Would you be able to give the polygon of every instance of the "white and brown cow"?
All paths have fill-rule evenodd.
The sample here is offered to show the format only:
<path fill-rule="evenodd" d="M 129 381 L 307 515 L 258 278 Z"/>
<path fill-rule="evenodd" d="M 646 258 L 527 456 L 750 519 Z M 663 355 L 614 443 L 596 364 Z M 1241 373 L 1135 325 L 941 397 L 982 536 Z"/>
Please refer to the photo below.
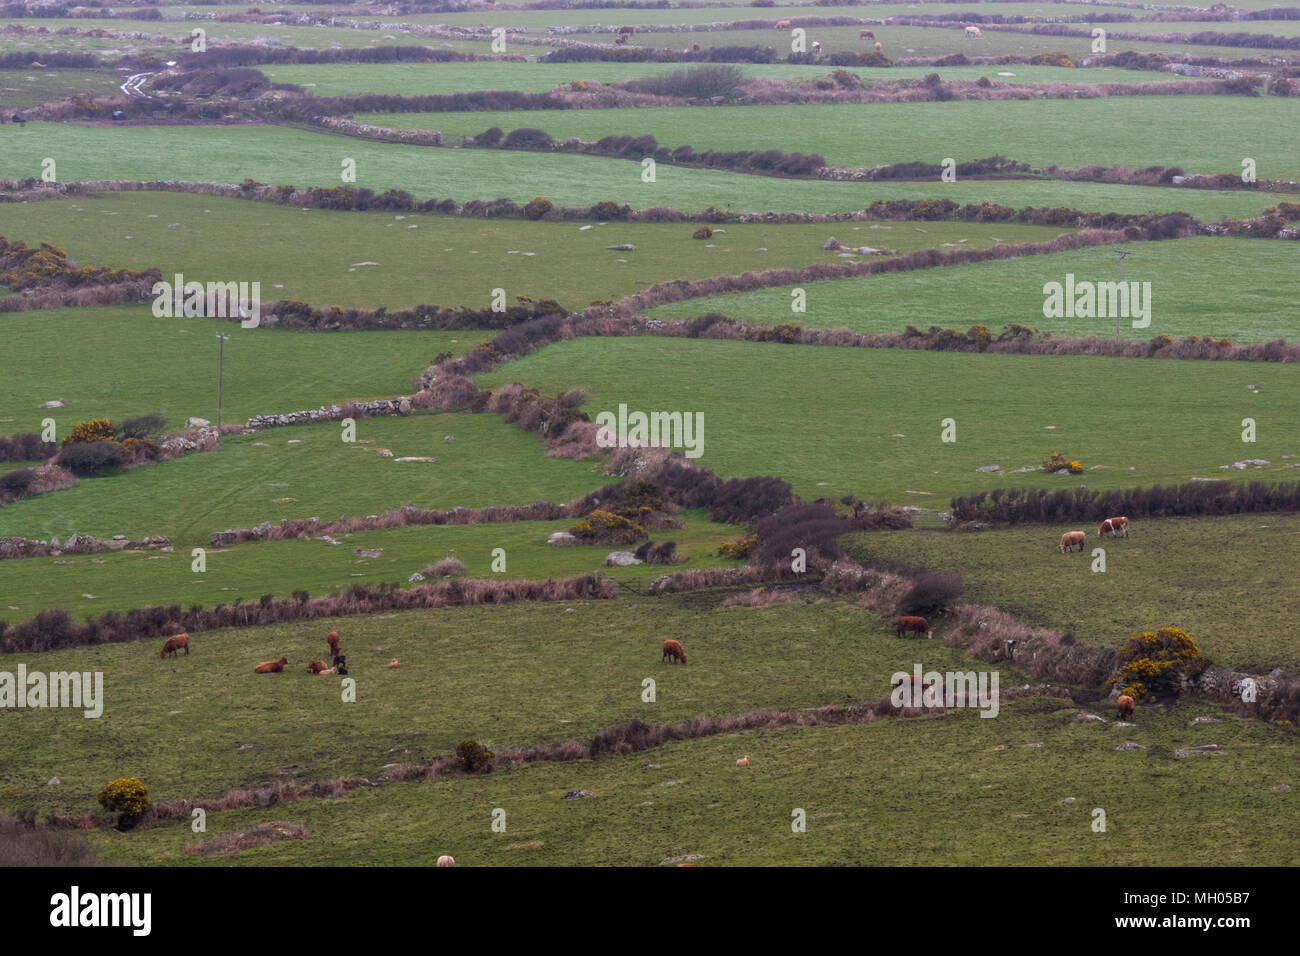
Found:
<path fill-rule="evenodd" d="M 1118 536 L 1127 537 L 1129 520 L 1126 516 L 1107 518 L 1101 523 L 1098 533 L 1098 538 L 1101 539 L 1108 533 L 1114 536 Z"/>

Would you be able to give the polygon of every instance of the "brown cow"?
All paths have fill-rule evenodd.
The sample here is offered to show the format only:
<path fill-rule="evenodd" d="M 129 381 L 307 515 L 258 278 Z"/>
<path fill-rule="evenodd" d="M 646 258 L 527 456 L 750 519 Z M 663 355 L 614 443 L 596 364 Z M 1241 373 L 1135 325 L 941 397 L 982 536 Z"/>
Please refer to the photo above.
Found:
<path fill-rule="evenodd" d="M 319 674 L 327 670 L 327 664 L 322 660 L 317 660 L 315 661 L 311 661 L 307 666 L 308 673 Z"/>
<path fill-rule="evenodd" d="M 327 635 L 327 639 L 332 656 L 338 656 L 339 650 L 339 636 L 337 631 L 332 631 Z"/>
<path fill-rule="evenodd" d="M 783 19 L 777 21 L 774 25 L 774 29 L 780 30 L 790 28 L 791 26 L 791 19 Z"/>
<path fill-rule="evenodd" d="M 1117 701 L 1117 705 L 1120 718 L 1124 720 L 1128 720 L 1132 718 L 1135 710 L 1135 702 L 1133 698 L 1127 695 L 1121 695 Z"/>
<path fill-rule="evenodd" d="M 864 29 L 860 31 L 859 39 L 867 38 L 875 39 L 874 31 Z"/>
<path fill-rule="evenodd" d="M 896 636 L 901 637 L 907 632 L 924 633 L 928 639 L 932 637 L 932 629 L 924 617 L 914 616 L 900 616 L 897 620 Z"/>
<path fill-rule="evenodd" d="M 176 656 L 180 648 L 184 648 L 187 657 L 189 653 L 189 637 L 188 633 L 181 633 L 168 638 L 163 647 L 160 653 L 160 660 L 165 659 L 168 654 Z"/>
<path fill-rule="evenodd" d="M 289 663 L 287 658 L 283 657 L 276 661 L 270 661 L 259 663 L 255 668 L 255 673 L 261 674 L 272 673 L 279 673 L 284 671 L 284 667 Z"/>
<path fill-rule="evenodd" d="M 615 45 L 625 45 L 627 37 L 625 34 L 621 34 L 616 37 L 615 41 Z"/>
<path fill-rule="evenodd" d="M 661 664 L 663 660 L 676 661 L 680 661 L 683 665 L 687 663 L 686 656 L 683 647 L 677 640 L 671 639 L 666 639 L 663 644 L 663 655 L 661 659 Z"/>
<path fill-rule="evenodd" d="M 628 35 L 634 33 L 634 26 L 621 26 L 618 31 L 618 35 Z"/>
<path fill-rule="evenodd" d="M 1120 536 L 1127 537 L 1129 520 L 1126 516 L 1108 518 L 1104 520 L 1099 527 L 1098 536 L 1099 539 L 1103 538 L 1108 531 L 1113 536 Z"/>
<path fill-rule="evenodd" d="M 1078 549 L 1081 553 L 1085 548 L 1086 544 L 1086 532 L 1078 531 L 1071 531 L 1063 534 L 1060 540 L 1058 547 L 1059 552 L 1063 554 L 1068 550 L 1072 550 L 1074 545 L 1078 545 Z"/>

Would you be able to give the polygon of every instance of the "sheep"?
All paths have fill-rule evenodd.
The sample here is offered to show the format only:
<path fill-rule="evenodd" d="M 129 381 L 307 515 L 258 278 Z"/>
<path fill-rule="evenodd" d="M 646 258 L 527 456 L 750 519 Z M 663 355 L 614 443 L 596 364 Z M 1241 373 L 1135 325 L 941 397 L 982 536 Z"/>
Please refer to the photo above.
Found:
<path fill-rule="evenodd" d="M 160 660 L 165 659 L 168 654 L 176 656 L 180 648 L 184 648 L 187 657 L 189 653 L 189 637 L 188 633 L 181 633 L 168 638 L 163 647 L 160 653 Z"/>
<path fill-rule="evenodd" d="M 456 864 L 454 858 L 449 855 L 442 855 L 437 859 L 436 866 L 439 867 L 454 867 Z"/>
<path fill-rule="evenodd" d="M 1117 705 L 1120 719 L 1128 720 L 1133 717 L 1135 709 L 1135 701 L 1130 695 L 1121 695 L 1117 701 Z"/>
<path fill-rule="evenodd" d="M 811 46 L 813 53 L 821 53 L 821 43 L 818 41 L 814 41 Z"/>
<path fill-rule="evenodd" d="M 337 672 L 336 668 L 331 667 L 323 670 L 319 672 L 319 676 L 334 676 Z"/>
<path fill-rule="evenodd" d="M 663 644 L 663 655 L 661 659 L 661 664 L 663 660 L 676 661 L 680 661 L 684 666 L 687 662 L 686 657 L 683 647 L 677 640 L 671 639 L 666 639 Z"/>
<path fill-rule="evenodd" d="M 965 36 L 972 38 L 981 38 L 982 34 L 978 26 L 969 25 L 965 27 Z"/>
<path fill-rule="evenodd" d="M 260 663 L 255 667 L 255 673 L 261 674 L 272 673 L 280 673 L 284 671 L 285 666 L 289 663 L 287 658 L 283 657 L 276 661 L 268 661 Z"/>
<path fill-rule="evenodd" d="M 311 661 L 307 666 L 308 673 L 319 674 L 327 669 L 324 660 L 317 660 L 315 661 Z"/>
<path fill-rule="evenodd" d="M 736 761 L 736 766 L 741 767 L 745 767 L 749 766 L 749 755 L 746 755 Z"/>

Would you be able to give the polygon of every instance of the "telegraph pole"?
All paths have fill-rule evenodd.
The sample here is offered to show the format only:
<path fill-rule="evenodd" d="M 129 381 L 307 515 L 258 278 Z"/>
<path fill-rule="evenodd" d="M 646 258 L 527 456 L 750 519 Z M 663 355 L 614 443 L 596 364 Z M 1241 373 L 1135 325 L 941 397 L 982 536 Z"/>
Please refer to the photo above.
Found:
<path fill-rule="evenodd" d="M 1116 252 L 1119 258 L 1119 287 L 1123 289 L 1123 262 L 1126 257 L 1131 254 L 1128 250 L 1116 249 Z M 1117 308 L 1115 320 L 1115 339 L 1118 341 L 1120 337 L 1119 322 L 1120 317 Z M 1115 300 L 1118 305 L 1118 295 Z M 1127 301 L 1127 296 L 1124 300 Z"/>
<path fill-rule="evenodd" d="M 218 333 L 216 335 L 219 341 L 219 358 L 218 379 L 217 402 L 218 407 L 217 412 L 217 444 L 220 445 L 222 408 L 222 386 L 223 364 L 224 341 L 228 340 L 231 336 Z"/>

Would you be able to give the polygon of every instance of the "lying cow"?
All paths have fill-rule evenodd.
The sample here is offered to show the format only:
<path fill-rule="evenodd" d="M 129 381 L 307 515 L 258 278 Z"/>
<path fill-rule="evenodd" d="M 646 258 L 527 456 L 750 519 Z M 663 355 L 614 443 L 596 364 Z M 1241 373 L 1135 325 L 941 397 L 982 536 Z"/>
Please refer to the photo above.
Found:
<path fill-rule="evenodd" d="M 924 633 L 927 638 L 932 638 L 932 630 L 925 617 L 913 616 L 899 616 L 896 622 L 896 635 L 901 638 L 905 633 L 912 632 L 919 634 Z"/>
<path fill-rule="evenodd" d="M 1072 550 L 1076 544 L 1080 553 L 1085 549 L 1087 536 L 1086 532 L 1078 531 L 1071 531 L 1062 535 L 1058 548 L 1061 554 L 1065 554 L 1068 550 Z"/>
<path fill-rule="evenodd" d="M 1113 536 L 1120 536 L 1127 537 L 1129 520 L 1126 516 L 1107 518 L 1101 523 L 1098 533 L 1098 538 L 1102 539 L 1108 532 Z"/>
<path fill-rule="evenodd" d="M 783 19 L 778 21 L 774 25 L 774 29 L 780 30 L 791 28 L 791 19 Z"/>
<path fill-rule="evenodd" d="M 276 661 L 270 661 L 259 663 L 255 668 L 255 673 L 261 674 L 272 673 L 280 673 L 284 671 L 285 666 L 289 663 L 287 658 L 283 657 Z"/>

